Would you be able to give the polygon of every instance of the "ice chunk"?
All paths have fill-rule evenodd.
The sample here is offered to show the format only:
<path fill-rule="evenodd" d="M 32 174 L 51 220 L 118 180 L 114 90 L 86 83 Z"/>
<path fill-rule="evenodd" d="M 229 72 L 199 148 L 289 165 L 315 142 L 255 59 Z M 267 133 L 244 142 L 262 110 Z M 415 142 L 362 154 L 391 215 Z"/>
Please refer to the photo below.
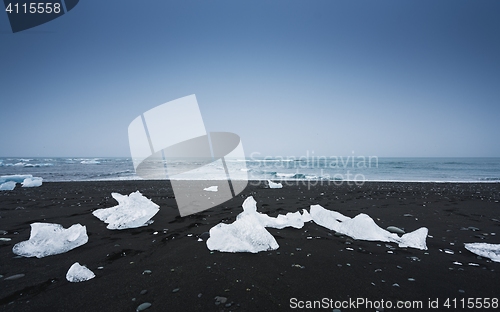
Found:
<path fill-rule="evenodd" d="M 401 237 L 394 233 L 391 233 L 379 227 L 370 216 L 362 213 L 352 218 L 345 216 L 338 212 L 328 210 L 319 205 L 311 205 L 310 214 L 314 222 L 329 229 L 359 240 L 390 242 L 398 243 L 399 247 L 410 247 L 425 250 L 427 249 L 425 240 L 428 232 L 427 228 L 421 228 L 413 232 L 405 234 Z"/>
<path fill-rule="evenodd" d="M 0 186 L 0 190 L 14 190 L 15 186 L 16 186 L 16 182 L 14 181 L 9 181 L 7 182 L 1 183 Z"/>
<path fill-rule="evenodd" d="M 269 185 L 269 188 L 281 188 L 284 186 L 280 183 L 276 183 L 270 180 L 267 180 Z"/>
<path fill-rule="evenodd" d="M 86 231 L 86 227 L 76 223 L 67 229 L 63 228 L 61 224 L 43 223 L 31 223 L 31 231 L 29 240 L 20 242 L 14 245 L 13 252 L 18 255 L 26 257 L 34 257 L 41 258 L 46 256 L 60 254 L 68 251 L 87 243 L 88 239 Z"/>
<path fill-rule="evenodd" d="M 90 270 L 86 267 L 81 265 L 77 262 L 75 262 L 69 269 L 66 275 L 66 279 L 70 282 L 80 282 L 89 280 L 95 277 L 95 274 Z"/>
<path fill-rule="evenodd" d="M 227 224 L 221 223 L 210 229 L 210 237 L 206 243 L 209 250 L 217 250 L 225 252 L 247 252 L 256 253 L 262 251 L 277 249 L 279 246 L 274 238 L 260 223 L 256 215 L 251 214 L 247 214 L 231 224 Z"/>
<path fill-rule="evenodd" d="M 122 195 L 118 193 L 111 193 L 112 197 L 118 202 L 118 205 L 110 208 L 98 209 L 93 212 L 93 215 L 108 224 L 107 229 L 120 229 L 135 228 L 147 225 L 151 223 L 150 219 L 159 211 L 159 206 L 144 196 L 138 191 L 137 191 L 128 195 Z"/>
<path fill-rule="evenodd" d="M 38 187 L 42 185 L 43 178 L 39 177 L 31 177 L 24 179 L 24 181 L 22 183 L 22 187 Z"/>
<path fill-rule="evenodd" d="M 399 242 L 398 243 L 399 247 L 409 247 L 423 250 L 427 250 L 426 241 L 426 240 L 428 233 L 428 229 L 424 227 L 422 227 L 412 232 L 408 233 L 402 235 Z"/>
<path fill-rule="evenodd" d="M 471 252 L 480 256 L 489 258 L 490 259 L 495 262 L 500 262 L 500 244 L 478 243 L 465 243 L 465 248 Z"/>
<path fill-rule="evenodd" d="M 256 200 L 251 196 L 244 201 L 243 206 L 244 211 L 238 215 L 236 221 L 231 224 L 227 224 L 221 223 L 210 229 L 210 238 L 206 241 L 207 247 L 211 250 L 217 250 L 225 252 L 249 252 L 256 253 L 261 251 L 276 250 L 279 246 L 274 238 L 264 227 L 283 228 L 289 226 L 297 228 L 302 228 L 305 222 L 311 221 L 311 216 L 304 210 L 303 215 L 299 212 L 291 213 L 274 218 L 262 213 L 257 212 Z"/>
<path fill-rule="evenodd" d="M 244 211 L 237 217 L 244 216 L 247 214 L 251 214 L 256 216 L 262 226 L 266 227 L 270 227 L 280 229 L 286 227 L 303 228 L 304 222 L 308 222 L 312 220 L 310 215 L 305 209 L 301 215 L 299 211 L 292 213 L 290 212 L 285 215 L 279 215 L 275 218 L 274 218 L 262 213 L 258 213 L 255 199 L 251 196 L 244 201 L 243 206 Z"/>
<path fill-rule="evenodd" d="M 22 183 L 25 179 L 30 178 L 32 178 L 32 175 L 3 175 L 5 176 L 0 176 L 0 183 L 11 181 L 18 183 Z"/>
<path fill-rule="evenodd" d="M 218 191 L 218 186 L 211 186 L 203 189 L 205 190 L 203 191 L 207 191 L 216 192 Z"/>

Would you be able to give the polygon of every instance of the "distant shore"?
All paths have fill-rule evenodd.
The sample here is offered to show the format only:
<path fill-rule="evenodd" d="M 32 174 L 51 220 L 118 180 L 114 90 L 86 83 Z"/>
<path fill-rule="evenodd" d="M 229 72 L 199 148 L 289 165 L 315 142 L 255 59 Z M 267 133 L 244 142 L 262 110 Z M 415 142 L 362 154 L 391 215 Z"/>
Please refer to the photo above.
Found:
<path fill-rule="evenodd" d="M 0 237 L 13 239 L 0 241 L 0 306 L 3 311 L 134 311 L 143 302 L 151 303 L 150 311 L 285 311 L 309 304 L 339 304 L 351 301 L 371 301 L 372 306 L 356 306 L 361 309 L 375 310 L 376 304 L 391 302 L 393 308 L 384 311 L 404 311 L 393 306 L 398 302 L 421 303 L 424 310 L 437 301 L 438 310 L 460 310 L 463 298 L 499 298 L 500 280 L 500 264 L 475 255 L 464 248 L 463 243 L 480 242 L 500 244 L 500 183 L 366 182 L 362 185 L 306 183 L 284 184 L 283 189 L 269 189 L 265 181 L 252 181 L 240 195 L 214 208 L 181 219 L 169 181 L 126 180 L 119 181 L 45 182 L 39 188 L 20 188 L 0 192 Z M 395 244 L 354 240 L 335 233 L 314 223 L 308 223 L 302 228 L 268 229 L 280 246 L 277 250 L 257 253 L 231 253 L 211 252 L 198 237 L 220 222 L 231 223 L 242 210 L 241 205 L 247 196 L 253 196 L 257 202 L 258 211 L 274 216 L 309 208 L 314 203 L 351 217 L 363 212 L 371 216 L 380 227 L 397 226 L 409 232 L 422 227 L 429 228 L 426 251 L 409 248 L 400 248 Z M 60 223 L 66 228 L 77 222 L 87 227 L 88 243 L 66 253 L 42 258 L 16 258 L 11 246 L 30 237 L 30 224 L 34 222 Z M 129 194 L 137 190 L 161 207 L 150 226 L 118 231 L 106 229 L 106 225 L 91 214 L 93 210 L 117 205 L 110 193 Z M 69 283 L 65 278 L 67 270 L 75 261 L 85 265 L 95 273 L 95 279 L 79 283 Z M 340 311 L 354 311 L 352 304 L 348 307 L 340 307 Z M 25 275 L 11 281 L 5 279 L 16 274 Z M 448 298 L 449 309 L 443 306 Z M 328 306 L 329 312 L 336 306 Z"/>

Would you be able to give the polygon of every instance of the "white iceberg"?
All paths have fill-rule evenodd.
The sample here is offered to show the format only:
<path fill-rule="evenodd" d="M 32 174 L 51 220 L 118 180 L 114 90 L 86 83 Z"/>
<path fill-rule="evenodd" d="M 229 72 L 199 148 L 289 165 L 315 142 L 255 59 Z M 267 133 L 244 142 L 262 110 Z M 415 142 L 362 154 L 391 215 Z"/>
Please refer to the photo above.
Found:
<path fill-rule="evenodd" d="M 203 189 L 205 190 L 203 191 L 217 192 L 218 190 L 218 186 L 211 186 Z"/>
<path fill-rule="evenodd" d="M 238 215 L 236 221 L 230 224 L 221 223 L 210 229 L 210 237 L 206 243 L 209 250 L 218 250 L 224 252 L 247 252 L 256 253 L 261 251 L 274 250 L 280 247 L 275 239 L 264 227 L 271 227 L 280 229 L 289 226 L 300 228 L 307 222 L 312 219 L 306 210 L 301 216 L 300 212 L 290 213 L 286 215 L 279 215 L 276 218 L 257 212 L 256 202 L 251 195 L 244 202 L 242 206 L 244 211 Z"/>
<path fill-rule="evenodd" d="M 383 229 L 378 226 L 370 216 L 362 213 L 352 218 L 345 216 L 338 212 L 328 210 L 319 205 L 311 205 L 310 214 L 314 222 L 322 226 L 358 240 L 377 241 L 398 243 L 399 247 L 410 247 L 423 250 L 427 250 L 426 239 L 428 233 L 428 229 L 423 227 L 413 232 L 405 234 L 400 237 L 396 234 Z"/>
<path fill-rule="evenodd" d="M 0 186 L 0 190 L 14 190 L 15 186 L 16 186 L 16 182 L 14 181 L 9 181 L 7 182 L 1 183 Z"/>
<path fill-rule="evenodd" d="M 90 270 L 86 267 L 81 265 L 77 262 L 75 262 L 69 269 L 66 275 L 66 279 L 70 282 L 81 282 L 89 280 L 95 277 L 95 274 Z"/>
<path fill-rule="evenodd" d="M 22 183 L 22 187 L 38 187 L 42 185 L 43 178 L 39 177 L 31 177 L 24 179 Z"/>
<path fill-rule="evenodd" d="M 151 223 L 150 219 L 159 211 L 159 206 L 144 196 L 138 191 L 137 191 L 128 195 L 122 195 L 118 193 L 111 193 L 112 197 L 118 202 L 118 205 L 110 208 L 98 209 L 93 211 L 93 215 L 108 224 L 107 229 L 122 229 L 135 228 L 147 225 Z"/>
<path fill-rule="evenodd" d="M 478 243 L 465 243 L 465 248 L 471 252 L 477 255 L 488 258 L 495 262 L 500 262 L 500 244 Z"/>
<path fill-rule="evenodd" d="M 20 242 L 14 245 L 13 249 L 12 249 L 15 254 L 26 257 L 34 257 L 41 258 L 46 256 L 60 254 L 68 251 L 87 243 L 88 239 L 86 231 L 86 227 L 76 223 L 67 229 L 63 228 L 61 224 L 43 223 L 31 223 L 31 231 L 29 240 Z"/>
<path fill-rule="evenodd" d="M 269 188 L 281 188 L 284 186 L 280 183 L 276 183 L 270 180 L 266 180 L 268 181 Z"/>
<path fill-rule="evenodd" d="M 22 183 L 25 179 L 34 177 L 31 175 L 3 175 L 5 176 L 0 176 L 0 183 L 11 181 L 18 183 Z"/>

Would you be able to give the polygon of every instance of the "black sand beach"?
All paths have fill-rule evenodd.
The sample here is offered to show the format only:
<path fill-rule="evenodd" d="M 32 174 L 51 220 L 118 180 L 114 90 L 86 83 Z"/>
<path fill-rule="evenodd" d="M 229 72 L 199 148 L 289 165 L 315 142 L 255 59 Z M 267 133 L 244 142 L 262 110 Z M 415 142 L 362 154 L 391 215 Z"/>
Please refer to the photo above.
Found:
<path fill-rule="evenodd" d="M 148 302 L 152 305 L 145 311 L 270 311 L 291 310 L 290 304 L 318 300 L 326 298 L 334 303 L 365 298 L 374 302 L 392 302 L 394 308 L 383 311 L 404 311 L 394 306 L 397 301 L 410 301 L 415 307 L 421 302 L 423 310 L 458 310 L 472 298 L 500 298 L 500 264 L 477 256 L 466 250 L 462 244 L 472 242 L 500 243 L 500 184 L 412 183 L 366 183 L 362 186 L 348 185 L 286 185 L 281 189 L 268 189 L 265 182 L 251 184 L 237 197 L 215 208 L 182 218 L 178 212 L 172 190 L 166 181 L 110 181 L 106 182 L 79 182 L 45 183 L 39 188 L 20 188 L 0 192 L 0 230 L 8 232 L 0 236 L 13 240 L 0 242 L 0 311 L 134 311 L 141 303 Z M 352 217 L 363 212 L 372 217 L 380 227 L 397 226 L 409 232 L 422 227 L 428 227 L 427 251 L 400 247 L 395 244 L 351 240 L 309 221 L 303 228 L 268 229 L 281 247 L 277 250 L 255 254 L 211 252 L 197 237 L 220 222 L 231 223 L 242 210 L 243 199 L 251 195 L 257 200 L 258 211 L 274 216 L 308 208 L 313 203 Z M 60 223 L 66 228 L 77 223 L 87 226 L 88 243 L 66 253 L 42 258 L 19 258 L 11 251 L 14 244 L 28 239 L 32 222 Z M 93 210 L 117 205 L 110 193 L 129 194 L 137 190 L 161 207 L 150 226 L 125 230 L 107 230 L 105 224 L 91 214 Z M 67 270 L 75 261 L 85 265 L 97 275 L 94 279 L 79 283 L 69 283 L 65 278 Z M 429 309 L 429 301 L 438 302 L 437 309 Z M 352 306 L 340 307 L 340 311 L 353 311 Z M 16 274 L 25 276 L 12 280 L 5 279 Z M 443 306 L 448 298 L 451 307 Z M 454 254 L 445 253 L 444 249 L 452 250 Z M 227 298 L 217 302 L 216 296 Z M 330 312 L 336 306 L 328 306 Z"/>

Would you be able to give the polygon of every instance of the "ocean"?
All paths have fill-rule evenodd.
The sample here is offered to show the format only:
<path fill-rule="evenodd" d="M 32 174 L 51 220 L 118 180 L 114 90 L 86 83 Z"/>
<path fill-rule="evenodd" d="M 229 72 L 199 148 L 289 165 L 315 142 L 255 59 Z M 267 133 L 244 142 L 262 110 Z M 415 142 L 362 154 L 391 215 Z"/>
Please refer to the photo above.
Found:
<path fill-rule="evenodd" d="M 350 157 L 273 157 L 226 160 L 227 167 L 231 170 L 240 170 L 247 173 L 249 180 L 269 180 L 278 181 L 303 180 L 352 181 L 356 182 L 373 181 L 428 182 L 481 182 L 500 183 L 500 158 L 402 158 L 348 156 Z M 46 181 L 86 181 L 109 180 L 127 180 L 142 179 L 136 175 L 131 158 L 118 157 L 112 158 L 24 158 L 6 157 L 0 159 L 0 175 L 27 174 L 42 178 Z M 225 172 L 221 161 L 207 165 L 211 170 L 198 169 L 187 178 L 192 179 L 208 180 L 217 179 L 225 179 Z M 173 165 L 185 166 L 186 162 Z"/>

